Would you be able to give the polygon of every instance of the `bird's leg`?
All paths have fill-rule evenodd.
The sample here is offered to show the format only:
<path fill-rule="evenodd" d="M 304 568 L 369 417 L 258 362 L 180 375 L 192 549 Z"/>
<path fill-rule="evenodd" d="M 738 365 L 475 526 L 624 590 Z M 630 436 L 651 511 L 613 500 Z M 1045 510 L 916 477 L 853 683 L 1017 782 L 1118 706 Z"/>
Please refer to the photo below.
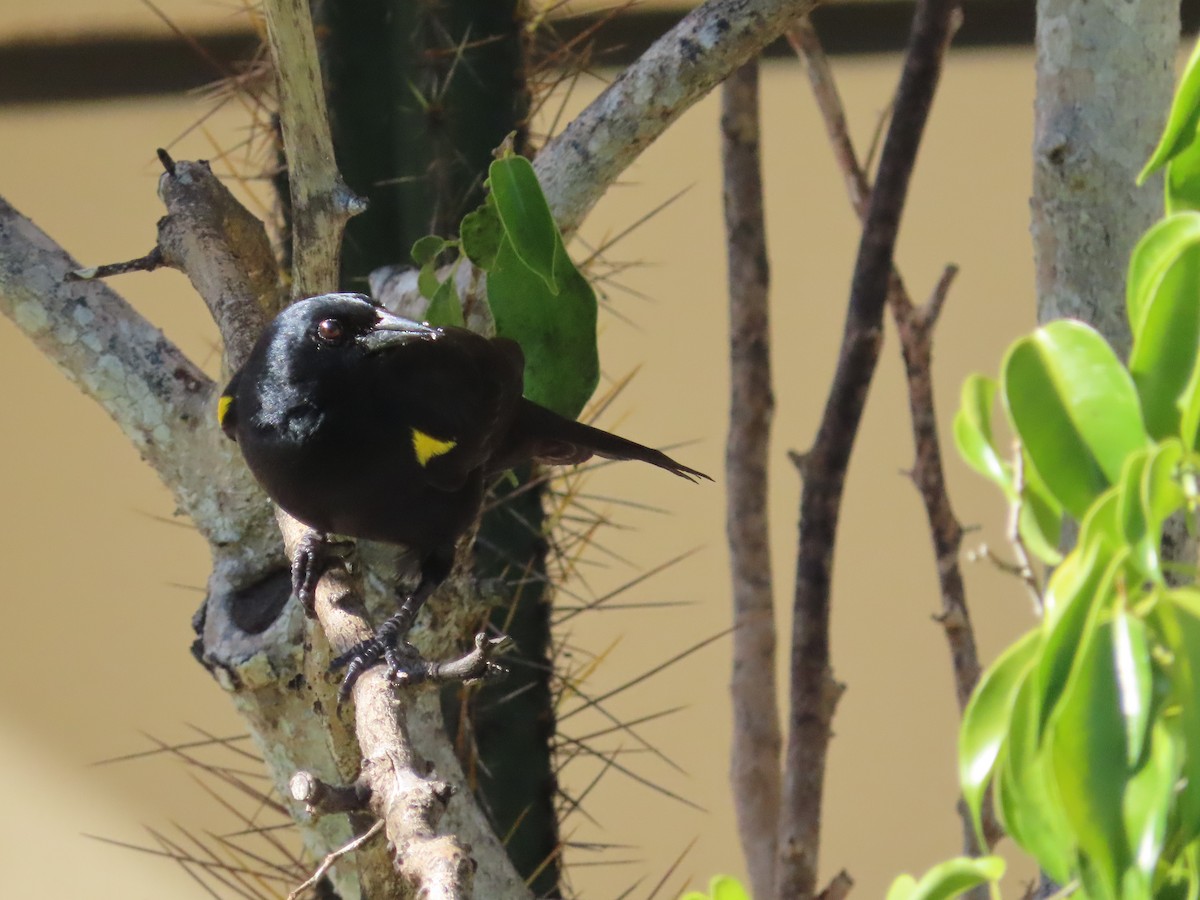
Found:
<path fill-rule="evenodd" d="M 333 560 L 345 562 L 355 549 L 352 541 L 332 541 L 328 534 L 311 530 L 305 532 L 298 542 L 291 566 L 292 591 L 303 607 L 307 616 L 311 618 L 315 616 L 315 590 L 318 582 Z"/>
<path fill-rule="evenodd" d="M 339 704 L 345 700 L 359 676 L 366 670 L 382 660 L 387 663 L 389 678 L 393 679 L 404 667 L 402 656 L 416 656 L 416 650 L 401 650 L 402 639 L 412 627 L 421 607 L 442 581 L 449 575 L 453 562 L 453 547 L 431 554 L 421 561 L 421 578 L 416 588 L 401 601 L 399 611 L 381 624 L 371 639 L 362 642 L 331 661 L 331 669 L 336 670 L 345 665 L 346 672 L 339 690 Z"/>

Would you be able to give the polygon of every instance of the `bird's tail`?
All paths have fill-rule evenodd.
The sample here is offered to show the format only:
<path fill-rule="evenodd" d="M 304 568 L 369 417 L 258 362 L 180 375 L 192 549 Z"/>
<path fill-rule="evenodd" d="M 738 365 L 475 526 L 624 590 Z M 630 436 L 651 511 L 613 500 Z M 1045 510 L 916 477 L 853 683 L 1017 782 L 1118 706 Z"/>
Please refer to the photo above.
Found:
<path fill-rule="evenodd" d="M 512 432 L 523 446 L 513 448 L 515 458 L 533 458 L 543 462 L 564 465 L 582 462 L 594 455 L 617 460 L 637 460 L 649 463 L 692 481 L 703 479 L 711 481 L 710 476 L 682 464 L 662 452 L 600 429 L 560 416 L 552 411 L 530 401 L 522 400 Z"/>

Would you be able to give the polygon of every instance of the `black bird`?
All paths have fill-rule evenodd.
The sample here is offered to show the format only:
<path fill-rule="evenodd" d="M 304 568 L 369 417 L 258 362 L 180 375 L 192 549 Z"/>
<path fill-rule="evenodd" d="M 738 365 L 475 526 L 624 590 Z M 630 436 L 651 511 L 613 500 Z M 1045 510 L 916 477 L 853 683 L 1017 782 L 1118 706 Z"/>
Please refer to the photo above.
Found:
<path fill-rule="evenodd" d="M 524 362 L 519 344 L 506 338 L 487 338 L 460 327 L 435 327 L 398 317 L 360 294 L 334 293 L 301 300 L 284 309 L 264 332 L 220 399 L 217 416 L 224 432 L 238 443 L 253 474 L 276 503 L 317 533 L 304 542 L 293 560 L 293 590 L 311 614 L 315 584 L 327 562 L 332 534 L 404 545 L 419 558 L 420 581 L 374 638 L 334 662 L 349 665 L 342 687 L 343 697 L 362 670 L 385 656 L 394 669 L 396 640 L 409 630 L 421 605 L 451 571 L 457 539 L 470 527 L 482 504 L 488 477 L 529 459 L 556 464 L 576 464 L 593 456 L 645 461 L 693 481 L 707 476 L 653 449 L 563 417 L 522 397 Z"/>

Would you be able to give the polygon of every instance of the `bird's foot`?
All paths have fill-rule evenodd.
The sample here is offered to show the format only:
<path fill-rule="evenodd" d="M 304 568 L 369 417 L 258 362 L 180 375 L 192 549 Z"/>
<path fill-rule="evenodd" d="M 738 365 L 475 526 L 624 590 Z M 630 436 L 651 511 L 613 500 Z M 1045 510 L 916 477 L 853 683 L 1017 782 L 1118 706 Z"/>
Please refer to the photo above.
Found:
<path fill-rule="evenodd" d="M 333 561 L 345 563 L 354 552 L 355 546 L 352 541 L 332 541 L 327 534 L 309 530 L 300 538 L 291 565 L 292 591 L 304 609 L 307 616 L 311 618 L 315 616 L 315 591 L 317 583 Z"/>
<path fill-rule="evenodd" d="M 378 630 L 374 638 L 361 643 L 332 661 L 331 669 L 336 670 L 346 665 L 346 672 L 338 693 L 338 705 L 342 704 L 363 672 L 381 661 L 386 662 L 388 681 L 399 686 L 412 686 L 429 681 L 438 683 L 457 682 L 465 683 L 499 677 L 507 674 L 507 669 L 495 660 L 513 646 L 513 640 L 506 635 L 491 637 L 482 632 L 475 635 L 475 648 L 460 658 L 439 662 L 426 660 L 413 645 L 401 640 L 402 615 L 398 614 L 385 622 Z"/>
<path fill-rule="evenodd" d="M 401 668 L 401 638 L 412 625 L 412 616 L 404 610 L 388 618 L 376 631 L 374 637 L 359 643 L 334 659 L 330 665 L 331 670 L 336 671 L 344 666 L 346 671 L 338 693 L 339 706 L 349 696 L 354 684 L 362 673 L 382 660 L 387 662 L 390 673 Z M 402 642 L 407 651 L 419 659 L 419 653 L 406 642 Z"/>

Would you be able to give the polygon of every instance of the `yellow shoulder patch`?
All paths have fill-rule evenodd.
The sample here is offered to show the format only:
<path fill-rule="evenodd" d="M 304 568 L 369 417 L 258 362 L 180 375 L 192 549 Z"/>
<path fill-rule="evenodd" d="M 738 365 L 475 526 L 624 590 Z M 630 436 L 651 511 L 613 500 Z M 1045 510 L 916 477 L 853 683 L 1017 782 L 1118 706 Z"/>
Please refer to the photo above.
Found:
<path fill-rule="evenodd" d="M 412 431 L 413 439 L 413 447 L 418 463 L 422 466 L 426 466 L 430 459 L 447 453 L 455 447 L 457 442 L 453 440 L 442 440 L 434 437 L 414 427 Z"/>
<path fill-rule="evenodd" d="M 224 427 L 226 416 L 235 397 L 227 394 L 221 396 L 218 401 L 217 408 L 217 418 L 219 426 Z"/>

